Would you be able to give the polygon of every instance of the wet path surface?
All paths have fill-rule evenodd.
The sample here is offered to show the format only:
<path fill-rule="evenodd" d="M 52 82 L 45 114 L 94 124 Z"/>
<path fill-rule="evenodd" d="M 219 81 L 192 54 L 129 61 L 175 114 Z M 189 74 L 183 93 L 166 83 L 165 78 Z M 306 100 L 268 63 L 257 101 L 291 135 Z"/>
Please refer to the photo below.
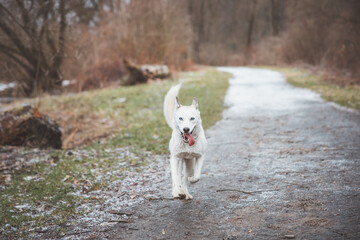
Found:
<path fill-rule="evenodd" d="M 188 189 L 195 199 L 191 201 L 179 200 L 144 200 L 123 209 L 131 212 L 126 221 L 116 223 L 102 233 L 95 233 L 98 238 L 119 239 L 303 239 L 360 239 L 360 114 L 323 101 L 316 93 L 290 86 L 279 73 L 267 70 L 243 68 L 220 68 L 233 74 L 225 101 L 229 107 L 224 113 L 224 119 L 207 131 L 209 145 L 207 157 L 204 164 L 202 179 Z M 161 182 L 157 181 L 155 189 L 150 192 L 144 192 L 145 196 L 171 196 L 171 181 L 168 171 Z"/>
<path fill-rule="evenodd" d="M 168 200 L 146 201 L 131 210 L 137 215 L 132 224 L 123 223 L 117 224 L 107 237 L 125 239 L 279 239 L 283 238 L 308 239 L 360 239 L 360 115 L 324 101 L 315 93 L 290 86 L 280 74 L 272 71 L 243 68 L 220 68 L 234 74 L 225 102 L 229 107 L 224 113 L 224 119 L 207 131 L 209 139 L 209 147 L 201 181 L 189 188 L 194 197 L 192 201 Z M 159 190 L 160 195 L 170 195 L 170 177 Z"/>

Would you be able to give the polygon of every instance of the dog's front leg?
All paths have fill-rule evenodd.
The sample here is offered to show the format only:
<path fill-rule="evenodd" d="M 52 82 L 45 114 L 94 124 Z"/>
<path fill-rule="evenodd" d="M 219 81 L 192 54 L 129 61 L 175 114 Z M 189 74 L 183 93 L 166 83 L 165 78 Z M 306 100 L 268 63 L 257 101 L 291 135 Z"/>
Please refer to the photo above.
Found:
<path fill-rule="evenodd" d="M 195 183 L 199 181 L 201 176 L 201 172 L 204 159 L 204 155 L 201 156 L 201 157 L 195 160 L 194 172 L 194 176 L 193 177 L 189 177 L 189 179 L 188 179 L 190 183 Z"/>
<path fill-rule="evenodd" d="M 183 192 L 181 186 L 181 177 L 183 162 L 183 160 L 173 156 L 171 156 L 170 161 L 171 168 L 172 184 L 172 196 L 175 198 L 185 198 L 185 195 L 181 192 Z"/>
<path fill-rule="evenodd" d="M 190 176 L 192 176 L 194 171 L 194 159 L 186 159 L 188 160 L 184 160 L 185 166 L 185 172 L 183 177 L 182 178 L 182 190 L 185 195 L 185 198 L 188 199 L 192 199 L 192 197 L 188 191 L 187 186 L 187 182 Z"/>

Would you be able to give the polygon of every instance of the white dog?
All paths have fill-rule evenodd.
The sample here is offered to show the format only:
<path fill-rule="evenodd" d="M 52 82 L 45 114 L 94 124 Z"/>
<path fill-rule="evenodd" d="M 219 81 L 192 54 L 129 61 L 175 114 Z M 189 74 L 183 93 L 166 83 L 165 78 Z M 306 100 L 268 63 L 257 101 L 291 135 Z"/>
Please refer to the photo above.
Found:
<path fill-rule="evenodd" d="M 166 121 L 173 131 L 169 146 L 171 156 L 170 160 L 172 180 L 172 194 L 174 198 L 181 198 L 192 199 L 192 197 L 189 193 L 187 187 L 187 181 L 194 184 L 200 180 L 201 170 L 204 159 L 205 151 L 207 147 L 207 142 L 203 128 L 199 110 L 197 100 L 194 98 L 191 106 L 182 106 L 179 101 L 177 96 L 182 84 L 180 84 L 171 88 L 165 96 L 164 105 L 164 113 Z M 182 177 L 182 171 L 184 164 L 185 166 L 184 174 Z"/>

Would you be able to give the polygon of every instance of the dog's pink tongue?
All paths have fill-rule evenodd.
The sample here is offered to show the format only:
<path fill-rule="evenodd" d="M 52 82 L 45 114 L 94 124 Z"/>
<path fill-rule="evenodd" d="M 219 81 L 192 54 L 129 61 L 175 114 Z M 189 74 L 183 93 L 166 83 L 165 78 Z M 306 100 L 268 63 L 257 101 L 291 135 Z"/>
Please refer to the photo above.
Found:
<path fill-rule="evenodd" d="M 195 141 L 191 134 L 190 133 L 185 133 L 184 135 L 189 139 L 188 143 L 190 147 L 191 146 L 195 143 Z"/>

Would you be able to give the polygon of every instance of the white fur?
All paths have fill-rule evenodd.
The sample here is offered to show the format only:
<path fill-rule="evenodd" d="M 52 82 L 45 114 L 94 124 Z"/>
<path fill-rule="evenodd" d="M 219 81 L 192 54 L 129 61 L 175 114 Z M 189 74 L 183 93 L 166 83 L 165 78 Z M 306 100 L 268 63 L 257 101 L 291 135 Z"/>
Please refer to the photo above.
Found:
<path fill-rule="evenodd" d="M 194 183 L 198 182 L 200 180 L 201 170 L 204 159 L 205 152 L 207 147 L 207 142 L 203 128 L 200 113 L 196 99 L 194 99 L 191 106 L 182 106 L 176 98 L 181 87 L 180 83 L 169 90 L 165 97 L 164 104 L 164 112 L 165 118 L 168 124 L 173 131 L 169 146 L 171 155 L 170 159 L 172 180 L 172 195 L 176 198 L 181 198 L 192 199 L 192 197 L 189 193 L 187 187 L 187 182 Z M 192 135 L 195 140 L 195 144 L 191 146 L 184 142 L 182 136 L 183 130 L 187 126 L 192 134 Z M 185 170 L 182 177 L 182 169 L 185 164 Z M 190 119 L 194 117 L 194 121 Z"/>

